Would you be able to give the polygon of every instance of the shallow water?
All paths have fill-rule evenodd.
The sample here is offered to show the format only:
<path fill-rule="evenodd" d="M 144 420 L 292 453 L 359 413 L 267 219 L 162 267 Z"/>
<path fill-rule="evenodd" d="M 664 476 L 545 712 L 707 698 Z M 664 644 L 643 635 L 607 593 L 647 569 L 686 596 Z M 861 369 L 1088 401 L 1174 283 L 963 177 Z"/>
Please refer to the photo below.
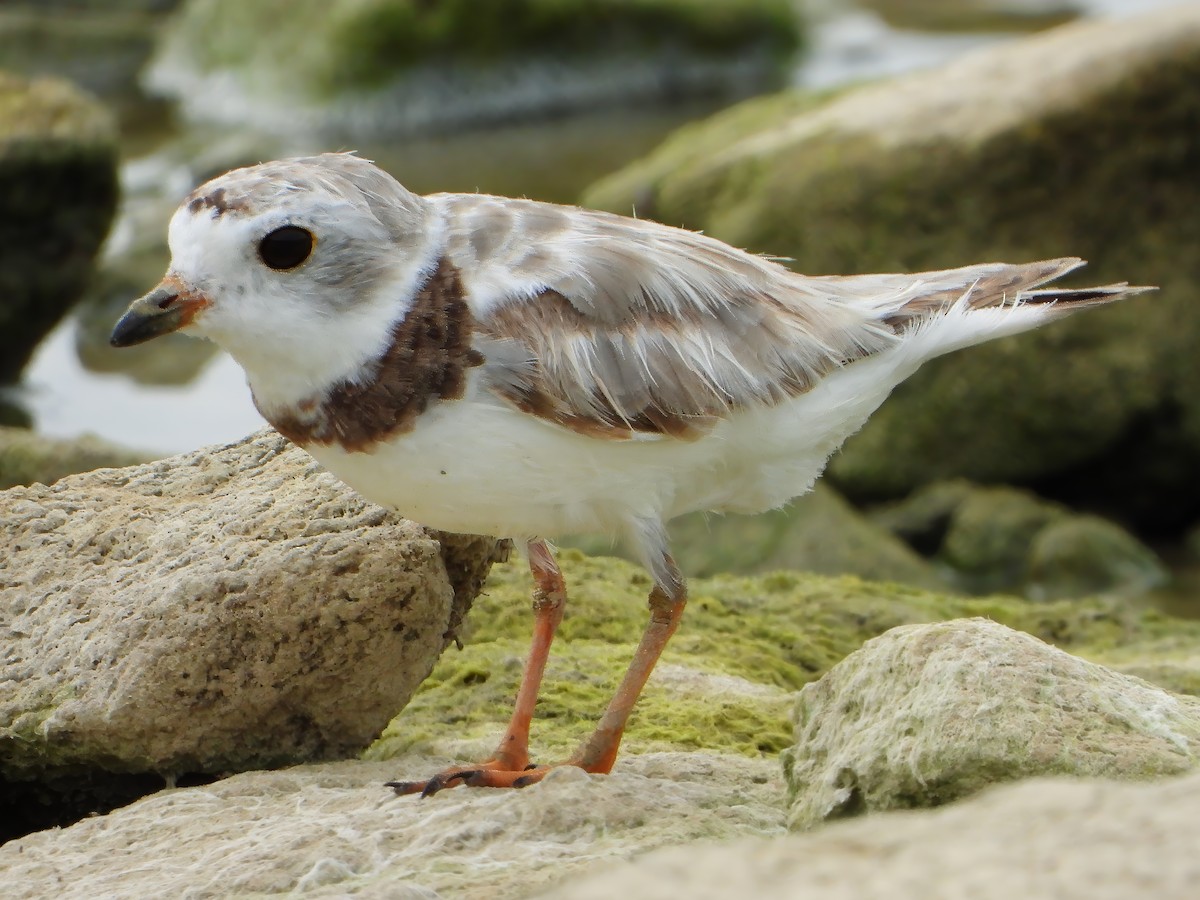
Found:
<path fill-rule="evenodd" d="M 120 443 L 158 452 L 174 452 L 236 439 L 263 423 L 252 406 L 240 371 L 226 356 L 215 354 L 204 364 L 192 357 L 180 374 L 198 373 L 184 384 L 155 384 L 142 364 L 103 345 L 103 323 L 117 311 L 106 309 L 85 329 L 77 316 L 67 319 L 43 343 L 29 366 L 17 399 L 30 411 L 39 432 L 66 437 L 91 432 Z M 570 202 L 595 179 L 646 153 L 679 124 L 710 114 L 714 105 L 699 103 L 670 108 L 626 109 L 468 134 L 353 147 L 366 157 L 375 159 L 415 191 L 478 191 Z M 109 241 L 109 254 L 159 240 L 175 201 L 190 189 L 194 174 L 184 163 L 206 155 L 235 165 L 263 158 L 347 147 L 314 146 L 230 133 L 228 129 L 175 131 L 153 128 L 131 135 L 123 175 L 129 199 Z M 820 89 L 937 64 L 980 45 L 1011 39 L 1005 34 L 929 34 L 891 29 L 870 13 L 840 13 L 816 25 L 811 52 L 794 70 L 793 82 Z M 1084 5 L 1097 13 L 1129 13 L 1169 4 L 1170 0 L 1089 0 Z M 167 259 L 151 255 L 141 284 L 130 287 L 129 300 L 138 291 L 150 288 Z M 213 147 L 235 147 L 214 155 Z"/>

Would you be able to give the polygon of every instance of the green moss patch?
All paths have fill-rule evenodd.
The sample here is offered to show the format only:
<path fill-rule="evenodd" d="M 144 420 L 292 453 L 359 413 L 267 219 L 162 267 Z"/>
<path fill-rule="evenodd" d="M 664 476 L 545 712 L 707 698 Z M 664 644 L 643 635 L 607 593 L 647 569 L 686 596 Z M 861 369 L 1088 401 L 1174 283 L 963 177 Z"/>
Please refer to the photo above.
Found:
<path fill-rule="evenodd" d="M 1047 4 L 1012 3 L 1005 0 L 865 0 L 861 5 L 877 12 L 896 28 L 942 31 L 1033 31 L 1065 23 L 1080 15 L 1080 8 L 1073 3 Z"/>
<path fill-rule="evenodd" d="M 689 605 L 681 625 L 631 719 L 624 747 L 633 752 L 700 747 L 752 756 L 774 754 L 791 743 L 790 693 L 821 676 L 867 640 L 899 625 L 982 615 L 1096 659 L 1137 646 L 1200 647 L 1200 625 L 1103 599 L 1033 605 L 1012 597 L 964 598 L 893 584 L 782 572 L 757 577 L 726 576 L 692 581 Z M 529 602 L 531 582 L 520 560 L 493 569 L 487 586 L 472 608 L 461 653 L 449 649 L 412 701 L 365 755 L 378 760 L 411 751 L 454 755 L 463 744 L 482 745 L 485 754 L 505 727 L 518 686 L 532 623 Z M 630 658 L 646 619 L 647 576 L 633 564 L 566 551 L 559 556 L 568 586 L 568 610 L 552 653 L 533 728 L 532 751 L 535 758 L 548 761 L 565 757 L 597 721 Z"/>

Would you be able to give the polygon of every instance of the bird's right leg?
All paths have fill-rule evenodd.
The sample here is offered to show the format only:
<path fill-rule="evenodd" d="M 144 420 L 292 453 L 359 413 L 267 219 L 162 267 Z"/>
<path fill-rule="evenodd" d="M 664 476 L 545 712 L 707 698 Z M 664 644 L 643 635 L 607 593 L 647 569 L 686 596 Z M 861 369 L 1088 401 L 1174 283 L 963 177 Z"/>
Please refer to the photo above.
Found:
<path fill-rule="evenodd" d="M 423 797 L 459 783 L 501 786 L 514 780 L 530 767 L 528 751 L 529 732 L 536 702 L 552 642 L 563 615 L 566 598 L 565 582 L 550 548 L 544 540 L 535 540 L 528 543 L 528 563 L 535 582 L 533 599 L 534 627 L 530 653 L 526 663 L 510 722 L 492 758 L 484 763 L 453 767 L 437 774 L 427 781 L 386 783 L 399 794 L 421 793 Z"/>
<path fill-rule="evenodd" d="M 529 766 L 528 750 L 529 732 L 534 710 L 552 642 L 563 616 L 566 598 L 565 582 L 552 552 L 544 540 L 535 540 L 528 543 L 528 563 L 535 582 L 533 605 L 535 621 L 530 653 L 527 659 L 512 716 L 507 729 L 494 755 L 494 761 L 503 764 L 496 767 L 511 771 L 521 771 Z"/>

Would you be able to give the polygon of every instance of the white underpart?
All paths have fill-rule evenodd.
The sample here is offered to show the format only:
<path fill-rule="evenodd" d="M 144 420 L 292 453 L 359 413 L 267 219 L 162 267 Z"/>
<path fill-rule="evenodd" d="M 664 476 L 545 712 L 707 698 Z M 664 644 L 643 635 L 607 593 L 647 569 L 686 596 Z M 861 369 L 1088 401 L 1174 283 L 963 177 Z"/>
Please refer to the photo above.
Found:
<path fill-rule="evenodd" d="M 504 535 L 519 539 L 590 531 L 634 538 L 641 523 L 663 521 L 696 510 L 757 512 L 776 507 L 809 490 L 831 455 L 862 424 L 895 387 L 929 358 L 966 346 L 1036 327 L 1052 313 L 1049 307 L 1032 305 L 971 311 L 961 304 L 913 332 L 895 347 L 835 371 L 807 393 L 785 403 L 736 413 L 698 440 L 597 440 L 540 420 L 484 396 L 438 405 L 421 417 L 415 430 L 368 453 L 348 453 L 337 447 L 310 447 L 311 455 L 360 493 L 426 525 L 446 530 Z"/>

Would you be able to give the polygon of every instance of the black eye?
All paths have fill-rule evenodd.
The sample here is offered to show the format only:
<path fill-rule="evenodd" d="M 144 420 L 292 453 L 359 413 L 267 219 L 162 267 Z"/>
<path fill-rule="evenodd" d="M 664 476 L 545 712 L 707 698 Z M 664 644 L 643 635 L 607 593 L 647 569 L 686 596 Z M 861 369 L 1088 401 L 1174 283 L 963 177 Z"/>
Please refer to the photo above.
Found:
<path fill-rule="evenodd" d="M 258 254 L 263 263 L 274 270 L 281 271 L 293 269 L 302 264 L 311 254 L 314 244 L 314 238 L 311 232 L 298 226 L 288 225 L 277 229 L 266 235 L 259 243 Z"/>

